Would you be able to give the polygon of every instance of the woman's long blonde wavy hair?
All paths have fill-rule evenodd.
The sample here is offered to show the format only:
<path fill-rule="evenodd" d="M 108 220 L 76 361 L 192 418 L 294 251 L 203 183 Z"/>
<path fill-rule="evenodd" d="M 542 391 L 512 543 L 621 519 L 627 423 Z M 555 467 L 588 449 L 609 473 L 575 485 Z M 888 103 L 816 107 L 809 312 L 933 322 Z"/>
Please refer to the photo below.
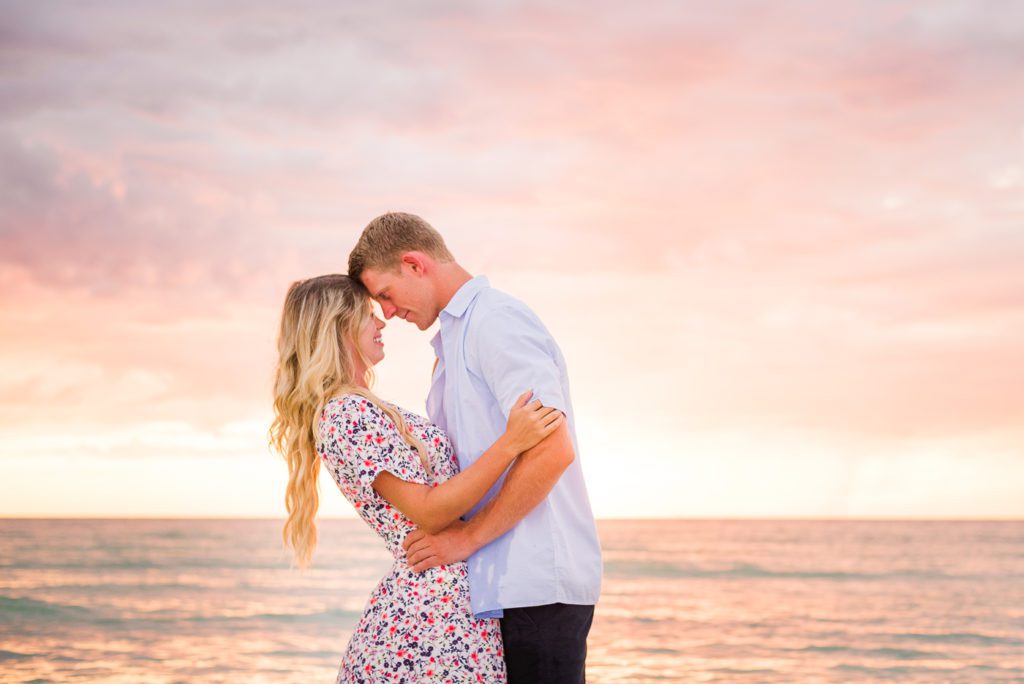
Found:
<path fill-rule="evenodd" d="M 319 504 L 318 481 L 320 466 L 317 450 L 318 426 L 324 406 L 330 399 L 348 393 L 358 394 L 370 400 L 391 419 L 407 443 L 417 451 L 427 473 L 431 473 L 425 445 L 410 432 L 399 412 L 377 398 L 369 389 L 373 380 L 372 366 L 357 343 L 359 331 L 373 312 L 371 301 L 362 284 L 346 275 L 325 275 L 293 283 L 286 294 L 277 346 L 279 356 L 275 374 L 273 407 L 275 416 L 268 433 L 270 444 L 286 461 L 290 473 L 284 500 L 288 516 L 283 529 L 284 544 L 292 548 L 297 566 L 308 567 L 317 542 L 315 519 Z M 364 378 L 355 378 L 354 354 L 366 371 Z"/>

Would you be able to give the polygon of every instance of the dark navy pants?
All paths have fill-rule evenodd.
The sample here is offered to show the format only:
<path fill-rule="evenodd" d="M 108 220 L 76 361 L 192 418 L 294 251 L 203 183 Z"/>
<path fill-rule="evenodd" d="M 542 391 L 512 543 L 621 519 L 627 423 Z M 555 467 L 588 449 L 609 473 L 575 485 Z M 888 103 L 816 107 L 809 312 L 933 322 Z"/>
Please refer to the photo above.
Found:
<path fill-rule="evenodd" d="M 594 606 L 555 603 L 540 606 L 506 609 L 500 621 L 509 684 L 585 684 L 586 641 L 593 620 Z"/>

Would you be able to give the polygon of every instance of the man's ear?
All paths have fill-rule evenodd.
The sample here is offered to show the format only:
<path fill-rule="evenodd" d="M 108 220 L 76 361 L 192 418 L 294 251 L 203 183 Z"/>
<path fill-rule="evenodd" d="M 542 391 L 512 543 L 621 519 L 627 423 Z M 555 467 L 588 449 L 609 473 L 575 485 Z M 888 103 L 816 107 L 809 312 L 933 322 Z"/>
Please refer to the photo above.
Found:
<path fill-rule="evenodd" d="M 408 266 L 412 273 L 416 275 L 423 275 L 428 271 L 430 264 L 430 260 L 424 253 L 417 251 L 411 251 L 403 254 L 400 261 L 401 265 Z"/>

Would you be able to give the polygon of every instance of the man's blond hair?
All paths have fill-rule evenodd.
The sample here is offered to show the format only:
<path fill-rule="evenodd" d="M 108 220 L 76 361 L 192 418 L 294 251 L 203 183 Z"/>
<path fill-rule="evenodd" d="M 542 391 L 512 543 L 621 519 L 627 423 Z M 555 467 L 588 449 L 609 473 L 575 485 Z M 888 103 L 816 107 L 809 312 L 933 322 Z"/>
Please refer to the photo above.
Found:
<path fill-rule="evenodd" d="M 364 269 L 385 270 L 393 270 L 397 268 L 402 254 L 411 251 L 419 251 L 429 255 L 440 262 L 452 262 L 454 258 L 447 248 L 441 235 L 429 224 L 417 215 L 400 212 L 389 212 L 375 218 L 367 225 L 349 256 L 348 271 L 349 276 L 359 280 Z"/>

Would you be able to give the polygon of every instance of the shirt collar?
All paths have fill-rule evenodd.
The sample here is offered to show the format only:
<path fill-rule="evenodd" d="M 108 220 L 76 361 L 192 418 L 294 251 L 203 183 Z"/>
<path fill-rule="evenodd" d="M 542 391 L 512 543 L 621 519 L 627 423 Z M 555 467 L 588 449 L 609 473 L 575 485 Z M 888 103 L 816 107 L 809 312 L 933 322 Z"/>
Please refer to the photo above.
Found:
<path fill-rule="evenodd" d="M 461 317 L 482 289 L 489 287 L 489 280 L 484 276 L 477 276 L 464 283 L 456 292 L 441 312 L 453 317 Z"/>

